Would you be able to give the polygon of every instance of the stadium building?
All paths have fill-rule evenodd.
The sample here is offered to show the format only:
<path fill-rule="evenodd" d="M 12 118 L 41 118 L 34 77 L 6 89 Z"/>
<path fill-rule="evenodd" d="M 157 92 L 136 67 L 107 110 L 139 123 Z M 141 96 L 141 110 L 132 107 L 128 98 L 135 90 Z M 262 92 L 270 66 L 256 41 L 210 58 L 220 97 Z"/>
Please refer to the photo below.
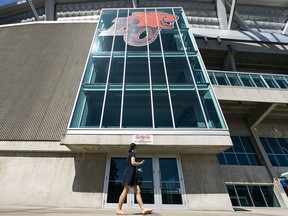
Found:
<path fill-rule="evenodd" d="M 129 144 L 133 142 L 138 143 L 137 160 L 145 159 L 141 191 L 144 203 L 148 208 L 170 210 L 218 210 L 231 211 L 237 207 L 268 207 L 288 208 L 288 115 L 288 1 L 282 0 L 117 0 L 29 0 L 25 1 L 13 1 L 0 7 L 0 97 L 1 101 L 0 136 L 0 205 L 5 206 L 34 206 L 116 208 L 122 188 L 121 182 Z M 124 209 L 139 208 L 132 191 L 127 196 Z"/>

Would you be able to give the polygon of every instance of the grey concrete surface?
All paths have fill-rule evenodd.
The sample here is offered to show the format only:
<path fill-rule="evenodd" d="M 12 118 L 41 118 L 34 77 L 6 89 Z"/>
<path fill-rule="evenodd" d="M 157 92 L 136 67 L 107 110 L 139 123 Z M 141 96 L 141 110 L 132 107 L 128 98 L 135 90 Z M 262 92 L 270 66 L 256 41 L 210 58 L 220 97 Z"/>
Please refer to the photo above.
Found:
<path fill-rule="evenodd" d="M 0 206 L 0 216 L 4 215 L 7 216 L 11 215 L 28 216 L 64 216 L 68 215 L 75 216 L 92 216 L 98 215 L 105 216 L 116 215 L 114 210 L 101 209 L 81 208 L 66 208 L 32 207 L 16 207 L 12 206 L 6 207 Z M 247 215 L 260 216 L 288 216 L 288 209 L 278 208 L 237 208 L 235 212 L 221 211 L 169 211 L 157 210 L 150 216 L 243 216 Z M 141 215 L 140 211 L 134 210 L 127 210 L 127 215 Z"/>

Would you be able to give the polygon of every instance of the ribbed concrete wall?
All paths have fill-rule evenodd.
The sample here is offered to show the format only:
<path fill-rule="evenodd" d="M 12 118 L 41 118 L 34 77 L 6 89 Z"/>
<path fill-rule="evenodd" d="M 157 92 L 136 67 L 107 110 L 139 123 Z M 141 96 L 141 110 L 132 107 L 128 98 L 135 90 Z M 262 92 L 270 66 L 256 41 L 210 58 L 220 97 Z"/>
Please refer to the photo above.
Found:
<path fill-rule="evenodd" d="M 92 40 L 96 25 L 95 23 L 57 23 L 53 24 L 43 23 L 39 24 L 34 24 L 0 28 L 0 103 L 1 105 L 0 140 L 60 140 L 61 135 L 65 133 L 71 113 Z"/>

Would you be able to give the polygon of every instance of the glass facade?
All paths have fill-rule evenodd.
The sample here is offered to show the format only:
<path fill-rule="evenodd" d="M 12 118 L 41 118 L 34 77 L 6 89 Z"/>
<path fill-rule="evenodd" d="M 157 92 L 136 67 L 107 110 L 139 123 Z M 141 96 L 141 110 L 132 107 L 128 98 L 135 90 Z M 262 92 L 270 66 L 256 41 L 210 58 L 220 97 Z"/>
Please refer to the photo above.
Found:
<path fill-rule="evenodd" d="M 258 157 L 251 141 L 248 137 L 242 137 L 232 136 L 231 138 L 233 143 L 233 147 L 229 148 L 229 149 L 222 153 L 218 154 L 218 159 L 220 164 L 223 165 L 240 165 L 257 166 L 261 165 L 260 161 Z"/>
<path fill-rule="evenodd" d="M 208 73 L 212 84 L 215 85 L 237 86 L 250 87 L 271 88 L 284 89 L 288 89 L 288 76 L 284 75 L 266 75 L 256 74 L 244 73 L 226 72 L 228 71 L 222 72 L 224 71 L 219 72 L 213 71 L 209 71 Z"/>
<path fill-rule="evenodd" d="M 261 137 L 260 139 L 263 146 L 270 161 L 273 166 L 277 166 L 288 167 L 288 139 L 286 138 L 271 138 Z"/>
<path fill-rule="evenodd" d="M 154 129 L 168 128 L 172 129 L 187 128 L 193 129 L 197 128 L 208 129 L 227 129 L 226 125 L 218 103 L 213 92 L 207 73 L 194 38 L 189 29 L 189 25 L 182 8 L 163 8 L 150 9 L 108 9 L 102 11 L 92 46 L 72 118 L 70 128 L 117 129 L 139 128 Z"/>
<path fill-rule="evenodd" d="M 272 186 L 268 186 L 248 185 L 227 185 L 228 192 L 232 203 L 232 206 L 259 207 L 280 207 L 279 203 L 273 191 L 273 190 Z"/>

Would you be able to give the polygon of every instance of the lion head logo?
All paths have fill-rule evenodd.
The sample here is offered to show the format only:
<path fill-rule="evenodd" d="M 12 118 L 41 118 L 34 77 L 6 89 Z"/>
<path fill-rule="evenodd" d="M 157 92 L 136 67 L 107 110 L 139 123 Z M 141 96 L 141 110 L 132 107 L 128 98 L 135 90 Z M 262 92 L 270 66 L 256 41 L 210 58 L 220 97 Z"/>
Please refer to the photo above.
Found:
<path fill-rule="evenodd" d="M 114 24 L 107 30 L 102 31 L 98 36 L 111 36 L 115 33 L 117 35 L 123 35 L 123 38 L 126 43 L 132 46 L 139 47 L 144 46 L 153 42 L 157 37 L 161 29 L 173 29 L 175 21 L 180 17 L 170 14 L 163 12 L 133 12 L 131 16 L 127 17 L 121 17 L 114 20 Z M 128 23 L 126 22 L 128 18 Z"/>

